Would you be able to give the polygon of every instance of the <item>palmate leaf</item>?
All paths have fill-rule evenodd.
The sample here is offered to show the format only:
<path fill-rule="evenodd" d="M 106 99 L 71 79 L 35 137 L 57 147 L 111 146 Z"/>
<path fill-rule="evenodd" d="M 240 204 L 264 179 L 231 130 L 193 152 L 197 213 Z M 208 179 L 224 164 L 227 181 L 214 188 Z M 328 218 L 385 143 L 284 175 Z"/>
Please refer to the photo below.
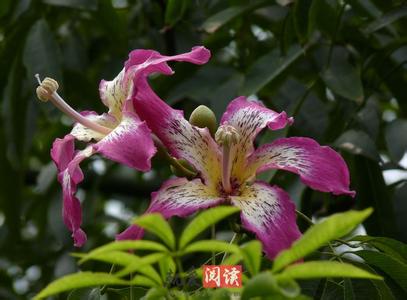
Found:
<path fill-rule="evenodd" d="M 146 266 L 152 265 L 152 264 L 156 263 L 168 254 L 158 253 L 152 253 L 154 254 L 150 254 L 143 257 L 138 261 L 134 260 L 132 263 L 128 264 L 121 270 L 115 273 L 115 276 L 122 277 L 132 273 L 137 272 Z"/>
<path fill-rule="evenodd" d="M 331 216 L 322 222 L 313 226 L 308 230 L 305 233 L 302 237 L 293 244 L 291 248 L 281 252 L 274 261 L 273 270 L 275 272 L 292 263 L 302 258 L 316 250 L 330 241 L 341 237 L 347 234 L 356 226 L 362 222 L 372 213 L 372 209 L 369 208 L 362 211 L 351 211 L 343 213 L 339 213 Z"/>
<path fill-rule="evenodd" d="M 254 240 L 247 243 L 240 248 L 245 265 L 252 276 L 256 275 L 259 272 L 261 263 L 262 253 L 262 246 L 260 242 L 255 240 Z"/>
<path fill-rule="evenodd" d="M 252 299 L 256 297 L 261 297 L 261 299 L 296 299 L 300 300 L 305 299 L 309 299 L 308 297 L 300 295 L 300 288 L 296 282 L 288 279 L 279 281 L 271 272 L 267 271 L 258 274 L 252 278 L 244 285 L 244 289 L 242 293 L 242 300 L 248 299 Z"/>
<path fill-rule="evenodd" d="M 236 207 L 230 206 L 221 206 L 209 209 L 201 213 L 192 220 L 187 226 L 182 233 L 179 243 L 179 247 L 182 249 L 193 239 L 199 234 L 212 225 L 216 223 L 230 215 L 239 211 L 240 209 Z"/>
<path fill-rule="evenodd" d="M 373 273 L 370 273 L 353 265 L 345 263 L 330 261 L 311 261 L 292 265 L 287 267 L 283 272 L 276 275 L 277 278 L 305 279 L 324 278 L 340 277 L 355 278 L 360 278 L 380 280 L 383 278 Z"/>
<path fill-rule="evenodd" d="M 42 299 L 56 294 L 75 289 L 94 286 L 105 285 L 129 285 L 128 281 L 123 280 L 113 275 L 105 273 L 83 272 L 78 272 L 80 273 L 71 274 L 58 279 L 51 283 L 38 294 L 33 299 Z"/>
<path fill-rule="evenodd" d="M 99 256 L 100 254 L 112 251 L 135 250 L 149 250 L 151 251 L 164 252 L 169 250 L 166 247 L 156 242 L 145 240 L 138 240 L 134 241 L 115 241 L 102 246 L 97 248 L 86 254 L 80 259 L 79 264 L 83 263 L 88 260 L 93 259 L 94 256 Z"/>
<path fill-rule="evenodd" d="M 133 254 L 128 253 L 119 251 L 112 251 L 108 252 L 94 254 L 90 259 L 105 262 L 114 265 L 126 266 L 131 265 L 139 265 L 143 268 L 139 268 L 138 271 L 149 277 L 159 284 L 163 284 L 161 278 L 157 272 L 152 266 L 145 262 L 145 258 L 137 256 Z"/>
<path fill-rule="evenodd" d="M 154 234 L 167 244 L 171 249 L 175 249 L 175 239 L 174 234 L 171 228 L 167 222 L 162 216 L 161 214 L 157 213 L 147 214 L 135 219 L 133 223 L 147 230 Z"/>
<path fill-rule="evenodd" d="M 213 240 L 203 240 L 196 242 L 186 247 L 182 252 L 184 254 L 192 253 L 197 252 L 219 252 L 236 253 L 240 253 L 240 250 L 238 246 L 223 241 Z"/>

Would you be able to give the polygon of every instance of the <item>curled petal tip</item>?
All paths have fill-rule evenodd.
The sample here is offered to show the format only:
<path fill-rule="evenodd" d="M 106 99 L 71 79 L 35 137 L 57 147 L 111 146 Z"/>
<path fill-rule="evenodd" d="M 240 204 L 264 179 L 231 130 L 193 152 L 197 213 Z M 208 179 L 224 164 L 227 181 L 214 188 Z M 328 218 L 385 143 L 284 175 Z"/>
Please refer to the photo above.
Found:
<path fill-rule="evenodd" d="M 204 64 L 208 62 L 211 56 L 211 54 L 210 50 L 209 50 L 203 46 L 196 46 L 194 47 L 193 47 L 191 52 L 194 54 L 194 58 L 196 59 L 195 63 L 200 64 Z"/>
<path fill-rule="evenodd" d="M 74 240 L 74 246 L 77 247 L 81 247 L 86 243 L 87 239 L 86 233 L 80 228 L 76 230 L 72 233 L 72 236 Z"/>

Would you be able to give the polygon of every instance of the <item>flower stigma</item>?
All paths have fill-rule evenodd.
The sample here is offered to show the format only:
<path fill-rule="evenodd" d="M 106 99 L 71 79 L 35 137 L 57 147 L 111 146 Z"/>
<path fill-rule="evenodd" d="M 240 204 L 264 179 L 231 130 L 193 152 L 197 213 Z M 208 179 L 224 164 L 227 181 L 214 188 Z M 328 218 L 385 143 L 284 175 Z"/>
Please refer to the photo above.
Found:
<path fill-rule="evenodd" d="M 223 188 L 226 193 L 231 193 L 232 191 L 231 180 L 230 176 L 232 167 L 232 155 L 233 147 L 238 141 L 240 137 L 239 133 L 233 126 L 225 124 L 220 126 L 217 131 L 215 135 L 215 139 L 218 144 L 222 147 L 222 184 Z"/>
<path fill-rule="evenodd" d="M 41 102 L 45 102 L 49 101 L 61 111 L 67 115 L 73 120 L 77 122 L 90 129 L 105 135 L 109 134 L 111 131 L 111 129 L 96 123 L 86 118 L 79 113 L 63 100 L 63 99 L 57 92 L 59 85 L 57 81 L 51 78 L 47 77 L 42 81 L 41 80 L 38 73 L 35 76 L 39 84 L 36 90 L 37 96 Z"/>

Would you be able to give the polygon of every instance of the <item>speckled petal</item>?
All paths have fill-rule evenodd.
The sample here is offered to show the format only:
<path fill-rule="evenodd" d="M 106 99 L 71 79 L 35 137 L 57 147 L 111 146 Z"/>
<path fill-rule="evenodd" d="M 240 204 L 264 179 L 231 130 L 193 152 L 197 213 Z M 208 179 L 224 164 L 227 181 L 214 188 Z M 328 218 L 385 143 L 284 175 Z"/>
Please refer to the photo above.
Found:
<path fill-rule="evenodd" d="M 140 120 L 138 116 L 132 111 L 125 109 L 120 124 L 110 133 L 97 143 L 94 145 L 94 149 L 106 157 L 110 159 L 141 171 L 147 171 L 151 169 L 151 159 L 157 151 L 152 140 L 151 133 L 145 122 Z M 131 106 L 131 102 L 129 102 L 129 106 Z"/>
<path fill-rule="evenodd" d="M 274 259 L 279 252 L 290 247 L 293 242 L 298 239 L 301 235 L 296 223 L 295 205 L 290 199 L 289 195 L 283 190 L 276 186 L 271 186 L 266 183 L 257 181 L 251 185 L 246 185 L 239 196 L 231 196 L 231 203 L 241 208 L 241 218 L 244 228 L 254 233 L 258 239 L 262 242 L 264 251 L 270 259 Z"/>
<path fill-rule="evenodd" d="M 201 209 L 208 208 L 219 204 L 224 201 L 216 191 L 206 186 L 198 179 L 190 181 L 184 178 L 177 178 L 167 180 L 158 191 L 152 193 L 152 199 L 149 207 L 146 212 L 147 213 L 157 212 L 162 214 L 164 218 L 168 219 L 173 216 L 185 217 Z M 137 239 L 142 237 L 143 231 L 138 226 L 132 225 L 123 232 L 117 237 L 118 240 L 131 239 Z"/>
<path fill-rule="evenodd" d="M 56 139 L 51 150 L 51 156 L 57 166 L 58 172 L 58 180 L 62 186 L 63 198 L 63 219 L 66 226 L 71 231 L 75 247 L 81 247 L 86 241 L 86 235 L 80 227 L 82 220 L 82 214 L 80 202 L 75 195 L 77 189 L 77 185 L 83 180 L 83 174 L 79 166 L 80 162 L 91 156 L 94 152 L 91 146 L 87 147 L 85 150 L 76 152 L 74 148 L 74 138 L 72 135 L 68 135 L 61 139 Z"/>
<path fill-rule="evenodd" d="M 159 138 L 165 145 L 173 156 L 185 159 L 199 171 L 206 184 L 211 185 L 215 185 L 220 182 L 221 158 L 221 154 L 218 146 L 211 136 L 207 128 L 202 129 L 192 125 L 184 118 L 182 112 L 171 108 L 153 92 L 145 79 L 138 82 L 138 92 L 135 94 L 134 103 L 136 110 L 141 118 L 146 121 L 149 127 Z"/>
<path fill-rule="evenodd" d="M 240 136 L 239 140 L 234 150 L 234 163 L 232 169 L 231 177 L 236 179 L 241 183 L 248 179 L 248 173 L 245 172 L 246 166 L 246 159 L 254 150 L 254 140 L 259 132 L 264 128 L 267 127 L 273 130 L 280 129 L 293 122 L 292 118 L 288 118 L 285 112 L 278 113 L 265 107 L 260 102 L 247 100 L 246 97 L 238 97 L 230 103 L 222 117 L 221 122 L 222 125 L 228 124 L 234 127 L 239 132 Z"/>
<path fill-rule="evenodd" d="M 105 137 L 106 135 L 95 131 L 86 127 L 79 123 L 76 123 L 70 133 L 72 135 L 78 140 L 85 142 L 88 142 L 92 140 L 99 141 Z M 91 111 L 85 111 L 80 113 L 84 116 L 93 122 L 111 129 L 113 129 L 117 126 L 118 122 L 113 116 L 109 114 L 105 114 L 99 115 L 95 112 Z"/>
<path fill-rule="evenodd" d="M 257 171 L 257 173 L 270 169 L 280 169 L 289 171 L 299 175 L 303 183 L 314 189 L 325 192 L 330 192 L 336 195 L 342 194 L 354 196 L 355 192 L 349 190 L 350 179 L 348 169 L 344 160 L 338 153 L 329 147 L 325 146 L 320 146 L 314 139 L 299 137 L 277 139 L 272 143 L 264 145 L 258 148 L 248 160 L 248 172 L 253 173 Z"/>

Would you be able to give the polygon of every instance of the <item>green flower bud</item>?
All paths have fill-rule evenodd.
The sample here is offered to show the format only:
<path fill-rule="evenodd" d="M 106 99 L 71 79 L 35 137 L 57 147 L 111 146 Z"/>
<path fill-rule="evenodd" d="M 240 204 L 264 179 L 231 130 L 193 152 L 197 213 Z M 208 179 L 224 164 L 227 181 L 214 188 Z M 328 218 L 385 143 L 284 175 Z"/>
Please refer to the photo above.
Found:
<path fill-rule="evenodd" d="M 212 136 L 215 134 L 217 127 L 217 122 L 216 117 L 214 113 L 211 109 L 204 105 L 200 105 L 193 111 L 189 119 L 189 121 L 191 124 L 201 128 L 208 128 Z"/>

